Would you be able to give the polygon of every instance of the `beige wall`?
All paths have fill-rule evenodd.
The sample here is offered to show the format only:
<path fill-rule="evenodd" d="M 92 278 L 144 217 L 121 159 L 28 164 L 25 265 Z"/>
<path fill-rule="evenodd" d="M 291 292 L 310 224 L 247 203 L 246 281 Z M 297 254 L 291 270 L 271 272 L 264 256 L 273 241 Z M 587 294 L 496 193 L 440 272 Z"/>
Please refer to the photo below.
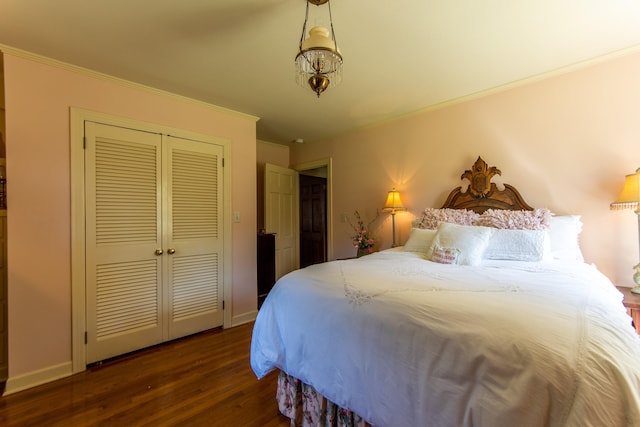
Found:
<path fill-rule="evenodd" d="M 357 209 L 372 218 L 392 186 L 398 188 L 409 211 L 397 215 L 398 241 L 405 242 L 412 219 L 425 207 L 440 206 L 452 188 L 459 185 L 462 171 L 469 168 L 478 155 L 504 172 L 499 181 L 516 185 L 530 205 L 550 208 L 558 214 L 577 213 L 583 215 L 585 226 L 581 244 L 587 259 L 620 284 L 631 284 L 631 268 L 638 260 L 638 234 L 636 218 L 631 212 L 612 212 L 608 207 L 623 185 L 623 175 L 640 167 L 640 54 L 619 58 L 573 72 L 541 80 L 316 143 L 292 146 L 289 160 L 289 148 L 256 141 L 254 119 L 197 103 L 5 52 L 5 74 L 7 117 L 7 156 L 9 187 L 9 318 L 10 378 L 69 362 L 71 356 L 69 106 L 73 106 L 229 139 L 232 143 L 232 210 L 241 213 L 242 222 L 233 224 L 233 317 L 243 319 L 255 314 L 255 232 L 259 227 L 257 185 L 260 165 L 266 162 L 287 166 L 331 157 L 333 161 L 333 205 L 335 257 L 353 256 L 346 225 L 340 215 Z M 390 218 L 384 214 L 376 230 L 382 248 L 391 246 Z"/>
<path fill-rule="evenodd" d="M 451 189 L 463 183 L 459 177 L 479 156 L 503 172 L 498 181 L 514 185 L 531 206 L 549 208 L 557 214 L 582 214 L 584 223 L 581 242 L 586 261 L 594 263 L 617 284 L 631 285 L 632 268 L 638 261 L 638 241 L 637 218 L 631 211 L 609 211 L 609 205 L 621 190 L 625 176 L 640 166 L 640 55 L 636 53 L 499 91 L 323 141 L 291 147 L 291 163 L 296 164 L 329 157 L 333 157 L 334 202 L 332 215 L 335 220 L 335 257 L 353 256 L 354 251 L 349 242 L 347 223 L 341 222 L 342 212 L 350 214 L 356 209 L 371 218 L 384 203 L 386 193 L 392 186 L 400 190 L 408 212 L 397 215 L 398 242 L 403 243 L 407 238 L 411 221 L 424 207 L 440 207 Z M 382 248 L 389 247 L 391 242 L 390 217 L 385 214 L 377 231 Z"/>
<path fill-rule="evenodd" d="M 7 133 L 9 269 L 9 378 L 69 364 L 71 357 L 70 208 L 70 135 L 69 108 L 76 107 L 231 140 L 232 194 L 232 210 L 241 213 L 241 222 L 232 224 L 232 275 L 233 303 L 231 308 L 234 321 L 252 320 L 256 309 L 256 197 L 255 118 L 158 92 L 14 53 L 4 53 Z"/>

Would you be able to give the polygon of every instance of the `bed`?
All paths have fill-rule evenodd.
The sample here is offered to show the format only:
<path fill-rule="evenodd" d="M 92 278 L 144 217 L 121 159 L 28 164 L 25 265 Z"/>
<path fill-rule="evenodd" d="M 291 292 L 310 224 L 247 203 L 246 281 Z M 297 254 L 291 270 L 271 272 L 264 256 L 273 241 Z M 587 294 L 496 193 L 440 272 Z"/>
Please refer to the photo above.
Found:
<path fill-rule="evenodd" d="M 579 248 L 580 216 L 553 216 L 547 209 L 528 206 L 516 188 L 506 184 L 500 190 L 491 179 L 502 171 L 488 165 L 480 158 L 462 176 L 469 186 L 452 190 L 442 208 L 425 210 L 415 221 L 406 245 L 359 258 L 318 264 L 289 273 L 278 281 L 260 309 L 253 329 L 250 365 L 259 379 L 274 370 L 280 370 L 276 395 L 280 411 L 291 419 L 291 425 L 403 427 L 428 426 L 640 426 L 640 341 L 621 302 L 623 296 L 595 266 L 585 263 Z"/>

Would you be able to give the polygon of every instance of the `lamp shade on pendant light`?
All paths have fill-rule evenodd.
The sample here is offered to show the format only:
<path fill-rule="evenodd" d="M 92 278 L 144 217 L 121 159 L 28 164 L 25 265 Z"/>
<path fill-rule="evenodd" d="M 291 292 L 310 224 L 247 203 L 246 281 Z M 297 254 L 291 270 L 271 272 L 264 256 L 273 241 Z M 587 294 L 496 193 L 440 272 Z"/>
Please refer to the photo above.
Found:
<path fill-rule="evenodd" d="M 318 96 L 328 88 L 336 86 L 341 82 L 343 58 L 337 46 L 329 3 L 329 15 L 331 26 L 330 30 L 321 26 L 315 26 L 309 30 L 308 36 L 305 40 L 305 35 L 309 10 L 309 2 L 317 5 L 328 3 L 328 0 L 323 2 L 312 0 L 307 0 L 307 9 L 298 51 L 295 59 L 296 75 L 296 82 L 303 87 L 309 86 Z"/>

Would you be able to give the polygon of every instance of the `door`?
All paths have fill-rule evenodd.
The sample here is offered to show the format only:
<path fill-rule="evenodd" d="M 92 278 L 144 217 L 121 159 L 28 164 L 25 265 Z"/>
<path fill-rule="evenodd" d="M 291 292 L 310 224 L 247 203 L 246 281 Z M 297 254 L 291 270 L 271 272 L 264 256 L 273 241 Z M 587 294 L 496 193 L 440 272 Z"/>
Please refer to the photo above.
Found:
<path fill-rule="evenodd" d="M 222 324 L 222 261 L 221 238 L 218 231 L 222 222 L 221 159 L 222 148 L 216 145 L 184 140 L 154 133 L 101 124 L 87 121 L 85 125 L 86 250 L 87 364 Z"/>
<path fill-rule="evenodd" d="M 221 196 L 223 192 L 222 166 L 223 150 L 222 146 L 166 136 L 166 151 L 168 160 L 167 177 L 167 195 L 164 211 L 168 215 L 163 230 L 165 254 L 163 259 L 166 269 L 163 274 L 166 279 L 166 287 L 168 295 L 168 340 L 177 338 L 222 325 L 223 321 L 223 240 L 222 236 L 223 200 Z"/>
<path fill-rule="evenodd" d="M 299 234 L 298 219 L 298 175 L 297 171 L 266 163 L 265 168 L 265 228 L 267 233 L 275 233 L 276 280 L 291 271 L 297 269 L 299 264 L 298 247 L 298 238 Z"/>
<path fill-rule="evenodd" d="M 327 258 L 326 223 L 326 178 L 311 176 L 300 174 L 299 178 L 300 194 L 300 267 L 303 268 L 309 265 L 325 262 Z"/>

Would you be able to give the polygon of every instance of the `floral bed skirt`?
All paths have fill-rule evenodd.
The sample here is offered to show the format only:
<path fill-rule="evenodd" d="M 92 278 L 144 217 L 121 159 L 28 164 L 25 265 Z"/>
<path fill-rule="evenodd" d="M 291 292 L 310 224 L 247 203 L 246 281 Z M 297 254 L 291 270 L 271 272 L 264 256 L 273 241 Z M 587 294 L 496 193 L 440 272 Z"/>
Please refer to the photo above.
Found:
<path fill-rule="evenodd" d="M 280 412 L 291 420 L 291 427 L 309 426 L 318 427 L 371 427 L 371 425 L 359 416 L 351 411 L 340 407 L 328 400 L 309 385 L 305 384 L 298 379 L 288 375 L 281 371 L 278 378 L 277 397 Z"/>

